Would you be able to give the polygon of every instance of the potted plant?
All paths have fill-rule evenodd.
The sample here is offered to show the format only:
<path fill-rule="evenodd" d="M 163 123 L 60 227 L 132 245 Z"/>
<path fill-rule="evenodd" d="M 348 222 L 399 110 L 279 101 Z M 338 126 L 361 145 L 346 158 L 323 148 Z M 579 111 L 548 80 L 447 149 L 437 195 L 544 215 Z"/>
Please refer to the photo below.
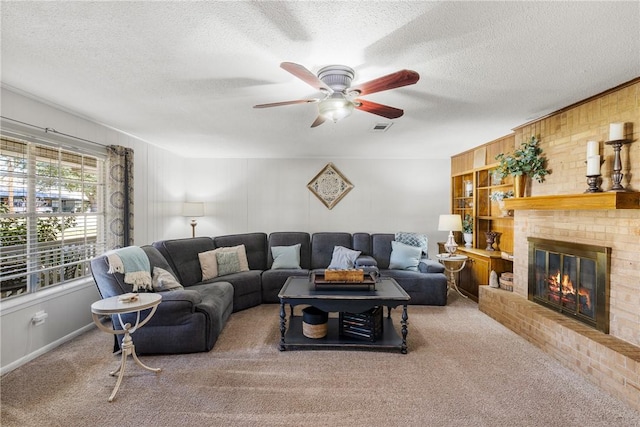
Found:
<path fill-rule="evenodd" d="M 509 216 L 509 210 L 505 209 L 504 199 L 513 198 L 515 193 L 511 190 L 507 191 L 503 191 L 495 190 L 490 195 L 490 200 L 497 203 L 503 217 L 504 216 Z"/>
<path fill-rule="evenodd" d="M 550 170 L 546 169 L 546 158 L 542 154 L 542 149 L 538 146 L 539 142 L 537 136 L 531 136 L 529 139 L 521 144 L 520 148 L 516 149 L 513 154 L 500 153 L 494 158 L 500 162 L 496 169 L 497 173 L 504 177 L 510 175 L 514 177 L 515 196 L 519 197 L 523 196 L 524 190 L 523 179 L 527 178 L 536 180 L 541 183 L 544 181 L 544 177 L 550 173 Z"/>
<path fill-rule="evenodd" d="M 474 224 L 473 217 L 469 214 L 465 214 L 463 221 L 462 220 L 463 236 L 466 247 L 471 247 L 473 243 L 473 222 Z"/>

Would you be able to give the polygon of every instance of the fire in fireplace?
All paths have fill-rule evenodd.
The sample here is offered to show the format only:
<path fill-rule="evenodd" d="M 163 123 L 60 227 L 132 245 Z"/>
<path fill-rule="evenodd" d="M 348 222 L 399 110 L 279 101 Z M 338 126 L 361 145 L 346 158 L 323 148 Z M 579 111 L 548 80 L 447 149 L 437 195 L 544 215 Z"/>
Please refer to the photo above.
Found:
<path fill-rule="evenodd" d="M 609 311 L 608 270 L 610 262 L 610 248 L 597 246 L 534 238 L 529 237 L 529 279 L 528 288 L 529 299 L 544 306 L 557 311 L 591 326 L 605 333 L 609 333 Z"/>

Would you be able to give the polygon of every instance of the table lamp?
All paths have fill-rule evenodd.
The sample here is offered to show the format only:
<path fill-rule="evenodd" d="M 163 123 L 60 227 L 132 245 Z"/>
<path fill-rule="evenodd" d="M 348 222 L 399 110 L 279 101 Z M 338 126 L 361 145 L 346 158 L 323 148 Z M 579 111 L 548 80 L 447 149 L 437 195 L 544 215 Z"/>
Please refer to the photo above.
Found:
<path fill-rule="evenodd" d="M 461 216 L 457 214 L 448 214 L 444 215 L 440 215 L 439 218 L 438 231 L 450 231 L 446 242 L 444 246 L 446 251 L 449 253 L 449 256 L 453 255 L 457 249 L 458 246 L 453 235 L 453 231 L 462 231 L 462 223 Z"/>
<path fill-rule="evenodd" d="M 183 211 L 182 215 L 185 217 L 191 217 L 192 237 L 195 237 L 195 228 L 197 224 L 195 217 L 199 217 L 204 216 L 204 202 L 183 202 Z"/>

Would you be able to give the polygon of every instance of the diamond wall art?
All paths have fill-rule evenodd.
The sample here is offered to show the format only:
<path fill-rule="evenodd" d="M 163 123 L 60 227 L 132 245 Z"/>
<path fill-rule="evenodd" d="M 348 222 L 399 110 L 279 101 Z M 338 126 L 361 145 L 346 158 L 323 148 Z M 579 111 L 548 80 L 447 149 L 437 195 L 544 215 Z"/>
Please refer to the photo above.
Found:
<path fill-rule="evenodd" d="M 308 184 L 307 187 L 328 209 L 332 209 L 354 186 L 344 177 L 332 163 L 328 163 Z"/>

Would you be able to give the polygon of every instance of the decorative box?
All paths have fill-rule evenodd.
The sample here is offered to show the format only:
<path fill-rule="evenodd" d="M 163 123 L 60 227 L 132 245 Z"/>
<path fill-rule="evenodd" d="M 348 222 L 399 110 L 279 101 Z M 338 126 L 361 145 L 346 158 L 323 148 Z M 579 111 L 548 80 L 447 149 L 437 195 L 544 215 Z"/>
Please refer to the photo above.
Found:
<path fill-rule="evenodd" d="M 374 342 L 382 336 L 383 326 L 382 320 L 383 312 L 383 307 L 379 306 L 362 313 L 339 312 L 339 331 L 340 335 Z"/>
<path fill-rule="evenodd" d="M 325 269 L 324 274 L 324 281 L 349 282 L 364 282 L 364 270 L 358 269 L 347 269 L 343 270 Z"/>

